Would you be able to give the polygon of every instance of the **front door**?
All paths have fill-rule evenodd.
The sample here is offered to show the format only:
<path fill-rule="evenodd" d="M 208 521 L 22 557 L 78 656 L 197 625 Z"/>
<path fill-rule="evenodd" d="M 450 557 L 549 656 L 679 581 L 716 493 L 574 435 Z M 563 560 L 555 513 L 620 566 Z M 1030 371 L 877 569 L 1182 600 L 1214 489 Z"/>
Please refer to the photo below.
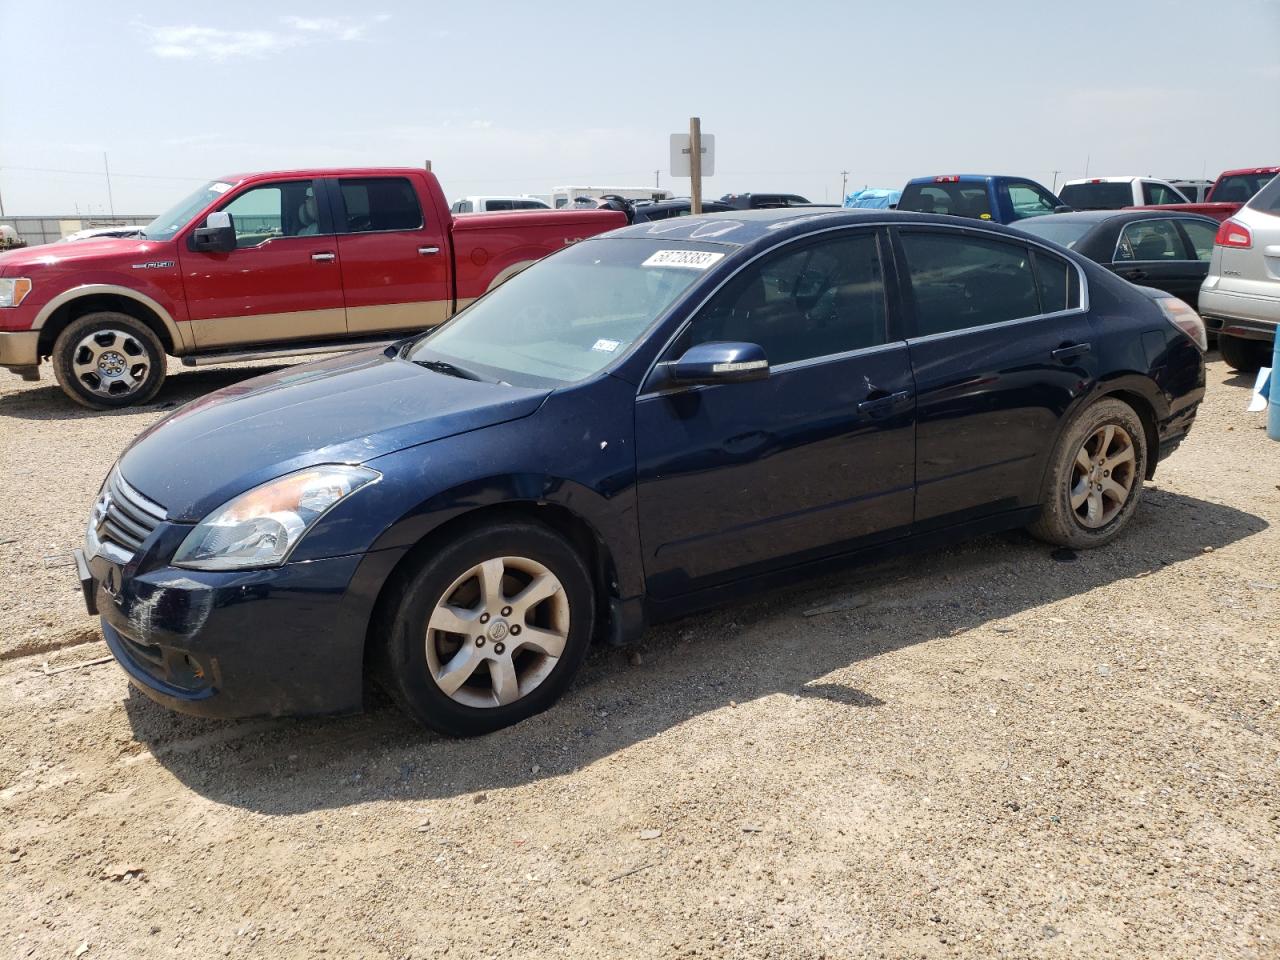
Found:
<path fill-rule="evenodd" d="M 1097 380 L 1091 324 L 1082 304 L 1082 279 L 1075 265 L 1039 247 L 977 231 L 922 227 L 897 230 L 905 272 L 903 296 L 911 307 L 910 361 L 917 393 L 915 530 L 922 531 L 1038 503 L 1046 459 L 1068 407 Z"/>
<path fill-rule="evenodd" d="M 184 288 L 196 345 L 202 349 L 291 340 L 323 339 L 346 334 L 344 298 L 336 241 L 315 181 L 306 179 L 251 186 L 231 196 L 219 209 L 230 213 L 236 230 L 237 248 L 229 253 L 180 251 Z"/>
<path fill-rule="evenodd" d="M 642 393 L 635 406 L 640 530 L 650 594 L 663 599 L 772 568 L 907 534 L 911 521 L 913 489 L 913 387 L 906 345 L 893 333 L 881 267 L 886 235 L 864 228 L 791 244 L 746 266 L 700 310 L 663 359 L 674 360 L 695 342 L 734 341 L 760 344 L 771 362 L 767 380 Z"/>
<path fill-rule="evenodd" d="M 434 222 L 434 207 L 424 208 L 410 179 L 401 176 L 337 178 L 333 192 L 348 328 L 353 335 L 424 330 L 447 319 L 451 310 L 450 261 L 445 224 Z"/>

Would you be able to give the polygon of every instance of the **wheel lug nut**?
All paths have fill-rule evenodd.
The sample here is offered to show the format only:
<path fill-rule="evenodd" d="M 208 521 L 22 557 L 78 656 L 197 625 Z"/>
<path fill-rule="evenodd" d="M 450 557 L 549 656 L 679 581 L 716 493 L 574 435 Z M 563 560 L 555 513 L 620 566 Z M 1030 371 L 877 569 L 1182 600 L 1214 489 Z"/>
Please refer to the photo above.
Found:
<path fill-rule="evenodd" d="M 521 627 L 518 625 L 512 625 L 510 628 L 510 633 L 513 635 L 518 635 L 521 631 Z"/>
<path fill-rule="evenodd" d="M 483 647 L 486 641 L 485 637 L 482 636 L 477 638 L 475 642 L 477 647 Z"/>
<path fill-rule="evenodd" d="M 505 617 L 510 616 L 512 612 L 512 608 L 509 606 L 504 606 L 501 611 L 501 616 Z"/>
<path fill-rule="evenodd" d="M 499 642 L 494 645 L 494 652 L 499 655 L 503 654 L 505 650 L 505 647 L 503 643 Z"/>
<path fill-rule="evenodd" d="M 489 623 L 490 617 L 488 613 L 482 613 L 479 618 L 479 623 L 484 624 Z"/>

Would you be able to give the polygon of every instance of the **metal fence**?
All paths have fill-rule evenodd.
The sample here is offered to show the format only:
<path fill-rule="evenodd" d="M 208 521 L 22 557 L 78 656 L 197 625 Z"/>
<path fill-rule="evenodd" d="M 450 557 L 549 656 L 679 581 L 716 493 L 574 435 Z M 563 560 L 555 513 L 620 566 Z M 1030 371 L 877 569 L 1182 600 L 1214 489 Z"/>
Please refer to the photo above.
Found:
<path fill-rule="evenodd" d="M 154 215 L 117 215 L 112 217 L 98 216 L 8 216 L 0 217 L 0 225 L 10 225 L 16 232 L 19 239 L 29 245 L 36 245 L 54 242 L 64 236 L 85 229 L 118 225 L 144 225 L 154 220 Z"/>

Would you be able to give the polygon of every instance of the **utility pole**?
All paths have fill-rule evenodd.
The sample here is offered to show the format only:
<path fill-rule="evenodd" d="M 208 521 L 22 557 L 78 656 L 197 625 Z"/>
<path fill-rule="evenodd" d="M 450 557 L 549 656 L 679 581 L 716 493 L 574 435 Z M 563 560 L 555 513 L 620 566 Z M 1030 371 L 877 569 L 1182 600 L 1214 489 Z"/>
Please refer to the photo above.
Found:
<path fill-rule="evenodd" d="M 660 188 L 659 178 L 660 174 L 660 170 L 656 168 L 655 173 L 655 190 Z"/>
<path fill-rule="evenodd" d="M 103 155 L 107 189 L 109 200 L 110 215 L 113 220 L 115 218 L 114 209 L 114 203 L 113 199 L 110 175 L 107 153 L 104 151 Z"/>
<path fill-rule="evenodd" d="M 4 217 L 4 211 L 2 194 L 0 194 L 0 217 Z"/>
<path fill-rule="evenodd" d="M 1053 170 L 1053 184 L 1050 191 L 1056 195 L 1056 185 L 1059 174 L 1063 171 L 1057 170 Z"/>
<path fill-rule="evenodd" d="M 847 180 L 850 172 L 846 170 L 841 170 L 842 184 L 840 199 L 842 207 L 847 196 Z"/>
<path fill-rule="evenodd" d="M 700 215 L 702 211 L 702 167 L 700 118 L 693 116 L 690 120 L 690 144 L 691 190 L 691 215 Z"/>

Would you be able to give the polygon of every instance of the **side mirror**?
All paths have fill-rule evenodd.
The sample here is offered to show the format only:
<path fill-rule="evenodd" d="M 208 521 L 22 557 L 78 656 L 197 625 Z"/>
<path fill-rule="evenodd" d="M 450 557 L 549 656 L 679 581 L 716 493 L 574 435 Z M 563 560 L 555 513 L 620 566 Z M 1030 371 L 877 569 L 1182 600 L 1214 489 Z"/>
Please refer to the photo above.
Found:
<path fill-rule="evenodd" d="M 756 344 L 737 342 L 708 342 L 691 346 L 679 360 L 666 364 L 666 383 L 673 385 L 718 384 L 742 382 L 765 379 L 769 376 L 769 363 L 762 347 Z"/>
<path fill-rule="evenodd" d="M 1057 214 L 1074 212 L 1074 208 L 1068 205 L 1060 204 L 1053 208 L 1053 213 Z"/>
<path fill-rule="evenodd" d="M 195 230 L 191 236 L 190 248 L 197 252 L 230 252 L 236 249 L 236 235 L 233 220 L 230 214 L 224 211 L 217 211 L 208 216 L 205 226 Z"/>

